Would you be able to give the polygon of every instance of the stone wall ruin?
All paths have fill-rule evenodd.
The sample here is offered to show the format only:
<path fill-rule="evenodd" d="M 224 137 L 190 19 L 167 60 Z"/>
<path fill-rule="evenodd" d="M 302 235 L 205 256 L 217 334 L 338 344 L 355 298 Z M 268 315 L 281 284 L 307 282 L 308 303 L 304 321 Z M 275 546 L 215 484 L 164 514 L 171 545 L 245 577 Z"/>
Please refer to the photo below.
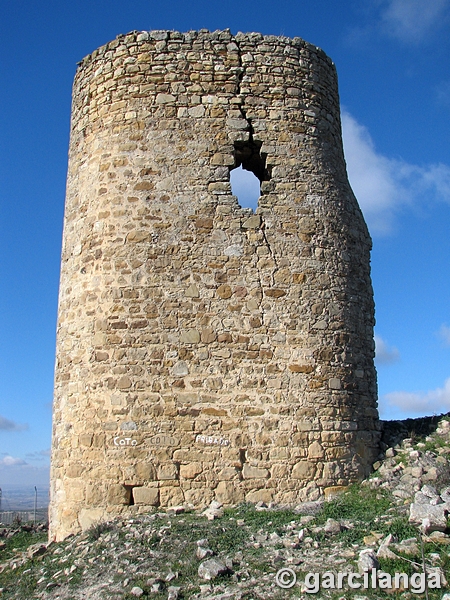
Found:
<path fill-rule="evenodd" d="M 326 487 L 345 485 L 366 475 L 377 452 L 379 436 L 373 337 L 374 311 L 370 274 L 370 236 L 348 182 L 342 148 L 337 80 L 333 62 L 319 49 L 301 39 L 203 30 L 185 33 L 169 31 L 133 32 L 101 47 L 81 62 L 75 76 L 60 289 L 51 481 L 51 536 L 59 539 L 114 515 L 188 503 L 200 507 L 215 499 L 228 504 L 260 500 L 288 504 L 318 497 Z M 261 194 L 256 212 L 241 208 L 230 187 L 230 170 L 241 165 L 261 180 Z"/>

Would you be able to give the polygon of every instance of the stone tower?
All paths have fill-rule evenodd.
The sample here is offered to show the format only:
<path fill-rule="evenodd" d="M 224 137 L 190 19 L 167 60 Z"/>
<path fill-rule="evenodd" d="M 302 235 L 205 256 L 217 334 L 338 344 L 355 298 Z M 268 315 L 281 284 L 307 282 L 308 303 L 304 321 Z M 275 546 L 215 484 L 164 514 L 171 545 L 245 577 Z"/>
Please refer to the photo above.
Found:
<path fill-rule="evenodd" d="M 373 336 L 374 310 L 370 274 L 371 241 L 360 210 L 348 182 L 342 148 L 336 72 L 332 61 L 319 49 L 301 39 L 203 30 L 184 34 L 171 31 L 131 32 L 100 48 L 82 61 L 75 76 L 59 305 L 51 483 L 51 536 L 58 539 L 118 514 L 186 503 L 199 507 L 216 498 L 226 504 L 260 500 L 291 504 L 317 497 L 329 486 L 344 485 L 368 474 L 379 442 Z M 256 212 L 241 208 L 230 187 L 230 171 L 241 165 L 259 178 L 261 193 Z"/>

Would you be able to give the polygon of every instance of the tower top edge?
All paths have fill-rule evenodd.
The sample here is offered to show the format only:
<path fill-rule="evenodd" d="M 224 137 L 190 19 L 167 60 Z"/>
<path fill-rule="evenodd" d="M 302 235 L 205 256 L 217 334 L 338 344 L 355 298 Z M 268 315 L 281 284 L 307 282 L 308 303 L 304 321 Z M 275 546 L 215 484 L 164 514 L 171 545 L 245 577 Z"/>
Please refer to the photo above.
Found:
<path fill-rule="evenodd" d="M 248 44 L 255 46 L 275 43 L 303 49 L 319 56 L 331 66 L 335 66 L 330 57 L 319 47 L 306 41 L 300 37 L 290 37 L 282 35 L 266 35 L 256 32 L 238 32 L 234 34 L 228 29 L 210 31 L 206 29 L 201 29 L 182 32 L 171 30 L 156 30 L 142 31 L 134 30 L 125 34 L 118 34 L 115 39 L 108 42 L 94 50 L 77 63 L 78 69 L 85 67 L 93 60 L 99 58 L 106 53 L 114 50 L 120 46 L 140 45 L 145 43 L 163 41 L 177 43 L 209 42 L 216 43 L 236 43 L 238 46 Z"/>

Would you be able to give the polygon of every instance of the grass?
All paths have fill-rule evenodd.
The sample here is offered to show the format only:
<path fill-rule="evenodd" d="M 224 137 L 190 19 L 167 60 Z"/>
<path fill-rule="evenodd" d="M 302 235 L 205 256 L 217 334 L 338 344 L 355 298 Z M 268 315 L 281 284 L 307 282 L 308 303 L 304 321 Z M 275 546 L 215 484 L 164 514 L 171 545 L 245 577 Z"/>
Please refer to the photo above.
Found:
<path fill-rule="evenodd" d="M 271 531 L 275 532 L 279 534 L 283 532 L 284 527 L 293 521 L 298 521 L 300 517 L 291 510 L 256 510 L 252 504 L 243 503 L 234 508 L 224 510 L 224 515 L 237 520 L 244 520 L 246 525 L 252 532 L 256 532 L 262 528 L 266 528 L 270 527 Z"/>
<path fill-rule="evenodd" d="M 380 516 L 384 514 L 391 505 L 392 497 L 388 492 L 379 490 L 375 491 L 369 488 L 355 484 L 346 492 L 329 502 L 325 502 L 322 510 L 310 524 L 310 528 L 324 525 L 329 518 L 337 520 L 350 520 L 354 526 L 341 532 L 341 539 L 347 543 L 362 543 L 365 536 L 369 535 L 371 531 L 375 531 L 388 534 L 391 530 L 380 520 Z M 319 533 L 312 536 L 319 541 L 324 541 L 326 533 Z"/>
<path fill-rule="evenodd" d="M 110 532 L 115 530 L 116 528 L 114 524 L 109 522 L 100 522 L 90 527 L 87 531 L 87 539 L 91 542 L 97 541 L 105 533 Z"/>
<path fill-rule="evenodd" d="M 405 516 L 397 517 L 388 523 L 383 523 L 379 528 L 380 532 L 386 533 L 387 536 L 390 532 L 394 537 L 395 539 L 400 540 L 418 536 L 418 529 L 414 526 L 410 524 L 406 515 Z"/>
<path fill-rule="evenodd" d="M 58 583 L 70 581 L 70 585 L 74 586 L 79 584 L 82 576 L 81 571 L 77 570 L 68 575 L 64 574 L 64 569 L 69 569 L 74 562 L 68 561 L 61 565 L 58 559 L 49 553 L 26 560 L 24 564 L 14 569 L 6 569 L 0 573 L 0 586 L 3 590 L 1 597 L 5 599 L 10 598 L 33 599 L 35 591 L 39 588 L 37 581 L 45 575 L 45 585 L 54 580 L 53 576 L 59 571 L 63 571 L 58 577 Z M 22 531 L 10 538 L 5 538 L 6 547 L 0 551 L 0 563 L 19 557 L 21 553 L 25 552 L 29 546 L 40 543 L 45 544 L 48 540 L 48 533 L 32 531 Z M 63 542 L 58 546 L 63 550 L 69 542 Z"/>
<path fill-rule="evenodd" d="M 78 539 L 71 538 L 53 547 L 48 553 L 30 560 L 15 570 L 9 569 L 0 574 L 0 588 L 4 588 L 1 598 L 32 598 L 50 582 L 80 586 L 90 564 L 98 565 L 92 577 L 114 562 L 113 578 L 119 588 L 124 578 L 129 577 L 130 581 L 126 588 L 109 595 L 108 600 L 132 600 L 131 588 L 139 585 L 144 591 L 143 598 L 166 599 L 168 586 L 174 585 L 183 588 L 179 599 L 188 600 L 199 591 L 198 567 L 200 563 L 196 556 L 197 540 L 208 539 L 208 547 L 220 558 L 234 558 L 238 552 L 244 557 L 234 575 L 225 575 L 213 581 L 213 588 L 238 582 L 239 578 L 245 579 L 261 577 L 265 573 L 275 573 L 283 565 L 274 561 L 271 549 L 284 551 L 283 539 L 263 541 L 274 532 L 282 539 L 289 529 L 299 530 L 302 516 L 290 510 L 257 510 L 252 504 L 242 504 L 232 508 L 226 508 L 221 518 L 209 521 L 193 512 L 175 516 L 156 516 L 136 527 L 123 526 L 113 523 L 102 523 L 94 526 Z M 420 532 L 408 520 L 404 510 L 398 507 L 389 491 L 354 484 L 346 492 L 323 504 L 322 509 L 307 526 L 308 536 L 313 538 L 314 548 L 321 547 L 326 554 L 328 543 L 346 545 L 358 544 L 360 550 L 364 545 L 364 537 L 373 532 L 386 536 L 391 533 L 398 541 L 416 536 L 420 550 Z M 46 533 L 22 532 L 13 537 L 5 539 L 6 545 L 0 552 L 0 563 L 12 558 L 30 545 L 47 541 Z M 403 572 L 411 576 L 418 568 L 421 572 L 422 556 L 401 555 L 400 551 L 394 550 L 400 558 L 380 560 L 380 569 L 388 573 Z M 351 590 L 347 589 L 339 591 L 321 590 L 320 597 L 329 599 L 350 598 L 361 595 L 371 600 L 406 598 L 401 592 L 394 591 L 388 595 L 382 590 Z M 427 564 L 433 564 L 431 553 L 439 555 L 439 564 L 444 572 L 450 572 L 450 547 L 433 543 L 426 543 L 423 548 Z M 322 527 L 329 518 L 350 522 L 351 526 L 331 538 L 323 532 L 314 532 L 315 528 Z M 266 591 L 269 598 L 299 598 L 299 587 L 288 590 L 278 590 L 270 584 Z M 164 579 L 170 570 L 179 574 L 170 582 L 165 582 L 160 592 L 152 592 L 150 579 L 152 573 Z M 263 597 L 256 584 L 254 590 L 244 592 L 242 598 L 256 600 Z M 439 600 L 444 592 L 429 590 L 429 600 Z M 140 567 L 130 574 L 126 568 L 131 565 Z M 79 567 L 72 573 L 68 573 L 74 561 Z M 408 592 L 410 598 L 424 596 Z M 71 554 L 75 542 L 78 552 Z M 357 551 L 352 566 L 356 569 Z M 80 565 L 80 553 L 86 550 Z M 45 582 L 37 583 L 45 575 Z M 133 551 L 127 554 L 131 543 Z M 140 564 L 141 557 L 147 557 Z"/>
<path fill-rule="evenodd" d="M 33 531 L 22 531 L 10 538 L 5 538 L 1 540 L 7 545 L 0 552 L 0 564 L 14 557 L 20 552 L 26 551 L 30 545 L 40 543 L 46 543 L 48 536 L 47 532 L 38 532 L 31 530 Z"/>

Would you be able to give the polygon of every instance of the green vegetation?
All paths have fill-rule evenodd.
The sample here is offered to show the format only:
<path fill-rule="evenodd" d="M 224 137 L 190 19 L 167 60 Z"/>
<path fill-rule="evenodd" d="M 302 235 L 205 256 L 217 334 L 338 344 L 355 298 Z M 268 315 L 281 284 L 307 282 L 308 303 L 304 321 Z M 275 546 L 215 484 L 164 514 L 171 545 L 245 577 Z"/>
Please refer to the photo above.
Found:
<path fill-rule="evenodd" d="M 219 556 L 233 559 L 239 552 L 242 556 L 238 564 L 239 577 L 256 577 L 268 573 L 275 573 L 282 564 L 274 562 L 268 547 L 283 549 L 284 545 L 278 543 L 288 531 L 301 529 L 300 515 L 290 510 L 257 510 L 253 505 L 242 504 L 234 508 L 225 509 L 223 516 L 211 522 L 193 512 L 171 517 L 156 517 L 149 523 L 124 526 L 112 523 L 96 525 L 75 541 L 71 539 L 53 546 L 53 551 L 29 560 L 14 570 L 8 569 L 0 573 L 0 587 L 4 589 L 2 598 L 33 598 L 38 590 L 44 589 L 50 584 L 77 586 L 85 580 L 85 570 L 78 566 L 80 553 L 86 552 L 87 564 L 95 562 L 99 574 L 113 560 L 114 554 L 123 554 L 132 544 L 133 552 L 129 557 L 151 557 L 151 571 L 145 577 L 137 572 L 125 589 L 107 596 L 111 600 L 132 600 L 131 587 L 138 586 L 144 590 L 143 598 L 165 599 L 170 585 L 182 587 L 182 600 L 187 600 L 199 592 L 198 566 L 200 561 L 196 558 L 197 540 L 208 539 L 207 546 Z M 397 559 L 380 559 L 380 569 L 388 573 L 403 572 L 409 575 L 422 570 L 420 535 L 417 529 L 409 524 L 406 516 L 392 512 L 391 496 L 386 492 L 375 491 L 366 486 L 355 485 L 333 500 L 324 504 L 322 510 L 307 526 L 309 536 L 326 550 L 328 542 L 351 548 L 354 543 L 363 548 L 363 538 L 373 532 L 384 535 L 391 533 L 399 540 L 417 537 L 419 552 L 406 554 L 396 549 Z M 45 533 L 22 532 L 7 541 L 1 555 L 1 563 L 15 556 L 30 545 L 46 541 Z M 437 554 L 442 570 L 450 570 L 450 559 L 445 545 L 425 543 L 424 552 L 428 565 L 436 561 Z M 322 532 L 314 533 L 315 529 L 324 525 L 329 518 L 349 522 L 349 528 L 331 537 Z M 396 599 L 405 598 L 402 592 L 392 591 L 387 595 L 380 589 L 364 591 L 363 595 L 372 600 L 378 600 L 383 597 Z M 272 585 L 269 598 L 298 598 L 299 587 L 281 591 Z M 174 576 L 173 580 L 160 582 L 160 592 L 152 591 L 151 572 L 159 572 L 164 579 L 172 572 Z M 359 591 L 350 592 L 347 588 L 339 592 L 327 591 L 327 598 L 351 598 Z M 120 590 L 127 573 L 122 570 L 114 572 L 113 578 Z M 222 583 L 229 584 L 231 576 L 227 575 L 215 579 L 214 587 Z M 429 600 L 437 600 L 443 593 L 429 590 Z M 242 598 L 259 598 L 250 592 Z M 110 540 L 114 538 L 114 549 L 112 553 Z M 297 567 L 298 581 L 302 576 Z M 357 561 L 357 553 L 352 562 Z"/>
<path fill-rule="evenodd" d="M 102 522 L 94 525 L 87 531 L 87 539 L 91 542 L 98 540 L 101 536 L 103 534 L 114 530 L 115 528 L 114 524 L 109 522 Z"/>
<path fill-rule="evenodd" d="M 324 525 L 328 518 L 339 520 L 350 520 L 353 526 L 341 532 L 342 540 L 348 543 L 362 543 L 365 536 L 375 531 L 386 534 L 390 532 L 389 528 L 380 520 L 380 516 L 384 514 L 391 505 L 392 497 L 387 491 L 375 491 L 371 488 L 353 484 L 348 490 L 331 501 L 324 503 L 322 510 L 309 527 L 316 527 Z M 323 531 L 312 536 L 319 541 L 325 540 L 326 535 Z"/>
<path fill-rule="evenodd" d="M 23 530 L 12 537 L 1 539 L 5 544 L 4 548 L 0 550 L 0 564 L 14 557 L 19 552 L 25 551 L 31 544 L 46 543 L 48 536 L 47 532 L 37 532 L 32 529 L 30 530 Z"/>
<path fill-rule="evenodd" d="M 253 533 L 264 527 L 270 527 L 271 531 L 274 531 L 280 534 L 286 525 L 299 520 L 300 516 L 287 509 L 277 510 L 259 510 L 255 509 L 254 505 L 243 503 L 234 508 L 229 509 L 225 509 L 224 515 L 237 520 L 244 520 L 246 525 Z"/>

